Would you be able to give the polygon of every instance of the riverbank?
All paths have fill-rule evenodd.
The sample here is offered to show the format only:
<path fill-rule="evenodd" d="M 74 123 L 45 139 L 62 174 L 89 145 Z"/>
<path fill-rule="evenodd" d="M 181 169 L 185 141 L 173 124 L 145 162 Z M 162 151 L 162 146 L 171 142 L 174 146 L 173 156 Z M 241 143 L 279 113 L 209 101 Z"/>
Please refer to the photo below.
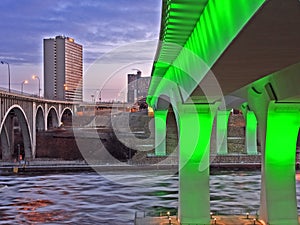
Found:
<path fill-rule="evenodd" d="M 178 163 L 175 162 L 171 163 L 165 163 L 164 160 L 167 157 L 149 157 L 149 161 L 143 161 L 143 163 L 138 163 L 130 161 L 125 163 L 119 162 L 121 163 L 95 163 L 89 164 L 83 160 L 72 160 L 50 159 L 36 159 L 29 161 L 12 162 L 8 162 L 0 161 L 0 174 L 11 173 L 17 173 L 22 172 L 26 173 L 45 172 L 73 172 L 94 171 L 98 172 L 111 171 L 120 171 L 143 170 L 170 170 L 176 173 L 178 170 Z M 211 161 L 210 166 L 211 171 L 220 170 L 260 170 L 260 164 L 259 157 L 249 156 L 243 156 L 237 155 L 235 156 L 218 156 L 214 157 Z"/>

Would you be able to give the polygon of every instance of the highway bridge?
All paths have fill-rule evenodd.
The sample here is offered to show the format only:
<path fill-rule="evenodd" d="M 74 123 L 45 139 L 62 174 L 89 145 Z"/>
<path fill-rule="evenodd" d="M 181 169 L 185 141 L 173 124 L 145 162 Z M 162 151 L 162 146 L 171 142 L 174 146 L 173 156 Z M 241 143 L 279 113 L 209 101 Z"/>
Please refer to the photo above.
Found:
<path fill-rule="evenodd" d="M 36 155 L 36 138 L 37 132 L 43 131 L 54 128 L 59 127 L 65 120 L 69 120 L 72 115 L 76 113 L 78 103 L 77 102 L 49 100 L 41 98 L 29 96 L 19 93 L 14 93 L 6 91 L 0 91 L 0 100 L 1 104 L 0 111 L 0 140 L 1 144 L 0 147 L 2 160 L 13 160 L 13 156 L 16 151 L 16 146 L 14 141 L 16 129 L 17 128 L 21 134 L 23 140 L 24 146 L 22 146 L 24 152 L 24 156 L 26 160 L 34 159 Z"/>
<path fill-rule="evenodd" d="M 146 102 L 154 109 L 156 144 L 156 155 L 166 155 L 165 138 L 167 115 L 174 112 L 179 134 L 179 220 L 181 224 L 210 224 L 209 169 L 209 161 L 210 141 L 213 122 L 217 118 L 218 153 L 226 153 L 224 139 L 229 110 L 240 107 L 246 119 L 246 134 L 248 152 L 256 155 L 256 135 L 261 145 L 262 161 L 262 172 L 260 206 L 260 219 L 269 225 L 298 225 L 297 201 L 295 183 L 295 165 L 296 145 L 300 124 L 300 4 L 297 0 L 163 0 L 159 42 L 152 71 L 152 77 Z"/>

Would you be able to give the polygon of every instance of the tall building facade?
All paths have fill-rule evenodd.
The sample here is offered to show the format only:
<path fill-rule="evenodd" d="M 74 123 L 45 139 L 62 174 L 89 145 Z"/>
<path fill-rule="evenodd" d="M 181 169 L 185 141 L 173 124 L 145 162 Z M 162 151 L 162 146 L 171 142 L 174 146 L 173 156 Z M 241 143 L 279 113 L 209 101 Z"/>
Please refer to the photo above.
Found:
<path fill-rule="evenodd" d="M 143 77 L 141 76 L 142 72 L 141 71 L 137 71 L 137 74 L 129 74 L 127 75 L 128 81 L 127 90 L 128 88 L 127 98 L 127 102 L 129 103 L 133 103 L 140 99 L 141 98 L 145 98 L 147 95 L 151 77 Z"/>
<path fill-rule="evenodd" d="M 45 98 L 50 99 L 71 101 L 82 102 L 83 96 L 83 54 L 82 45 L 75 43 L 74 39 L 69 37 L 61 36 L 57 36 L 54 38 L 44 39 L 44 94 Z"/>

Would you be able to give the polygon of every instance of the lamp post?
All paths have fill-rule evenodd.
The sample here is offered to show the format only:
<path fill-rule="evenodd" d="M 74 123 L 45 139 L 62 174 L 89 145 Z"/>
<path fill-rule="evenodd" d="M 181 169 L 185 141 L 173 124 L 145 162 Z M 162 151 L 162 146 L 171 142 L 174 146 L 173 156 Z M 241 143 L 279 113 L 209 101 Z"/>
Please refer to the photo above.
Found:
<path fill-rule="evenodd" d="M 102 91 L 104 87 L 102 87 L 102 88 L 97 90 L 95 98 L 97 99 L 97 102 L 98 100 L 101 104 L 102 100 Z"/>
<path fill-rule="evenodd" d="M 102 88 L 99 93 L 99 101 L 102 102 L 102 89 L 104 88 Z"/>
<path fill-rule="evenodd" d="M 1 64 L 7 64 L 8 68 L 8 82 L 9 92 L 11 92 L 10 83 L 10 67 L 9 63 L 5 61 L 1 61 Z"/>
<path fill-rule="evenodd" d="M 40 83 L 40 79 L 37 75 L 34 75 L 33 74 L 32 79 L 36 80 L 34 79 L 38 79 L 39 87 L 39 99 L 40 97 L 41 88 Z"/>
<path fill-rule="evenodd" d="M 28 84 L 28 80 L 24 80 L 21 84 L 21 91 L 22 95 L 23 93 L 24 84 Z"/>

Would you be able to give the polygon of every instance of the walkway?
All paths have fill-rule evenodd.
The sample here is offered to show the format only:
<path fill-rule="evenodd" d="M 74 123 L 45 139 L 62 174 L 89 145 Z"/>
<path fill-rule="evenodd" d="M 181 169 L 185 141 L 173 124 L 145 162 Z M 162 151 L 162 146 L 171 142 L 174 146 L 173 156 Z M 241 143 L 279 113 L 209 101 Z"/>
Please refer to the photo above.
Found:
<path fill-rule="evenodd" d="M 209 225 L 251 225 L 255 224 L 258 225 L 262 225 L 264 224 L 260 222 L 255 220 L 254 217 L 251 216 L 247 219 L 245 215 L 241 215 L 243 216 L 214 216 L 210 224 L 206 224 Z M 170 224 L 175 225 L 179 225 L 179 223 L 177 222 L 175 217 L 170 217 L 171 219 L 171 224 L 169 221 L 167 216 L 163 217 L 152 217 L 136 218 L 135 225 L 166 225 Z"/>
<path fill-rule="evenodd" d="M 170 224 L 175 225 L 180 225 L 176 219 L 176 218 L 172 216 L 170 217 L 171 221 L 170 223 L 169 220 L 167 216 L 164 217 L 150 217 L 136 218 L 135 225 L 166 225 Z"/>

